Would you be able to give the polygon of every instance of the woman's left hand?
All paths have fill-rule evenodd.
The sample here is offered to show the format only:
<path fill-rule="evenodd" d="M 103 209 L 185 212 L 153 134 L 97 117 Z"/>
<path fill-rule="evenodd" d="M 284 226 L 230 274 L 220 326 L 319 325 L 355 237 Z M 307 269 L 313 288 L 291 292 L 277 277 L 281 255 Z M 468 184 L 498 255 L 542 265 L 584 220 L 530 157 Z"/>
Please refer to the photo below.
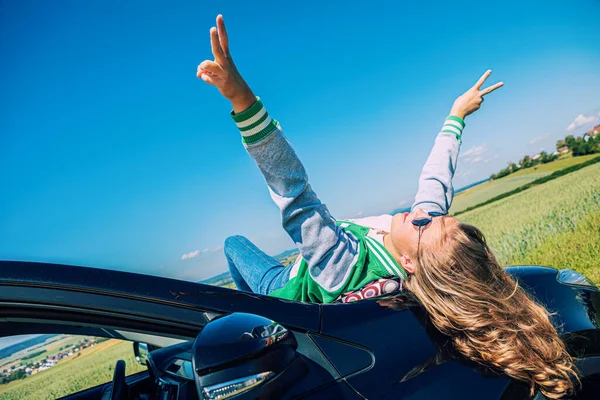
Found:
<path fill-rule="evenodd" d="M 247 109 L 254 103 L 256 99 L 252 91 L 239 72 L 236 67 L 229 51 L 229 43 L 224 21 L 222 15 L 218 15 L 216 19 L 217 26 L 210 29 L 211 48 L 214 57 L 214 61 L 208 60 L 203 61 L 197 68 L 197 77 L 210 84 L 216 87 L 224 97 L 230 101 L 233 107 L 234 113 L 239 113 Z"/>
<path fill-rule="evenodd" d="M 463 119 L 480 108 L 484 96 L 501 87 L 505 83 L 500 82 L 481 90 L 482 86 L 491 73 L 492 71 L 488 69 L 472 88 L 456 99 L 451 110 L 451 114 L 459 117 Z"/>

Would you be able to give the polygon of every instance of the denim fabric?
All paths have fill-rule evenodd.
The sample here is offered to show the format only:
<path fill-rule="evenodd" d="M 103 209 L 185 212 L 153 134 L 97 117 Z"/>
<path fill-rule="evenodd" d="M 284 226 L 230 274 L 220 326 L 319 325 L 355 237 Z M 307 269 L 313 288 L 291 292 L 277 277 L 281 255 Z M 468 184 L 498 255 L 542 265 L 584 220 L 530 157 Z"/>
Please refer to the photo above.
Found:
<path fill-rule="evenodd" d="M 224 246 L 224 252 L 228 262 L 229 268 L 233 281 L 238 289 L 244 291 L 267 295 L 273 291 L 282 288 L 289 280 L 292 264 L 286 267 L 272 257 L 263 252 L 259 248 L 246 238 L 242 236 L 236 235 L 226 239 Z"/>

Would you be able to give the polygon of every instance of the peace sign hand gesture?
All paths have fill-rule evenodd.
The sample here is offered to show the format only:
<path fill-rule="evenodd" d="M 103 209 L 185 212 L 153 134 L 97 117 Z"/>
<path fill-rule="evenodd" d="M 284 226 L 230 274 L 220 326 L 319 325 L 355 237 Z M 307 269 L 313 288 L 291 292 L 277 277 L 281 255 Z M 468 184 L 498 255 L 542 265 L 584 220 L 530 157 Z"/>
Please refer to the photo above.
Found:
<path fill-rule="evenodd" d="M 459 117 L 463 119 L 480 108 L 484 96 L 501 87 L 505 83 L 500 82 L 481 90 L 481 88 L 486 80 L 488 78 L 492 71 L 488 69 L 472 88 L 456 99 L 451 110 L 451 114 Z"/>
<path fill-rule="evenodd" d="M 235 113 L 239 113 L 247 109 L 254 103 L 256 99 L 253 93 L 238 71 L 230 55 L 229 50 L 228 37 L 222 15 L 217 15 L 216 22 L 218 28 L 212 27 L 210 30 L 211 45 L 214 61 L 206 60 L 199 64 L 197 71 L 197 77 L 212 85 L 217 87 L 221 94 L 231 102 Z"/>

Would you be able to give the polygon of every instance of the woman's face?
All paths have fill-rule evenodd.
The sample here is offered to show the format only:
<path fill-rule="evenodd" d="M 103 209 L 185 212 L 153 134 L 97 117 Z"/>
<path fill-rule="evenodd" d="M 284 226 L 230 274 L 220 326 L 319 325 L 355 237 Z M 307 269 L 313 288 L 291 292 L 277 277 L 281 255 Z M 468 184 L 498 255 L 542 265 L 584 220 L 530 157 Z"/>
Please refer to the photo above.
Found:
<path fill-rule="evenodd" d="M 441 246 L 444 231 L 454 224 L 458 223 L 456 219 L 452 217 L 446 216 L 433 217 L 431 222 L 427 225 L 421 227 L 421 233 L 419 241 L 419 227 L 412 224 L 413 220 L 429 217 L 429 215 L 420 208 L 415 208 L 412 212 L 397 214 L 393 216 L 390 235 L 391 241 L 396 254 L 393 254 L 408 272 L 414 272 L 414 266 L 410 265 L 417 255 L 417 249 L 419 245 L 422 250 L 434 251 Z M 403 265 L 408 261 L 409 265 Z"/>

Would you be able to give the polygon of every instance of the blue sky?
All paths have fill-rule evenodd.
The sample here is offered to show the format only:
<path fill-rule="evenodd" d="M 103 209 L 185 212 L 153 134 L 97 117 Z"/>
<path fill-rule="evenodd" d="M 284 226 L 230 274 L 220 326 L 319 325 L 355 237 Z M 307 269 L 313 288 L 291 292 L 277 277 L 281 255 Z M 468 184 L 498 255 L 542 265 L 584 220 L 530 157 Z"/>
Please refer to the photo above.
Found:
<path fill-rule="evenodd" d="M 454 98 L 471 86 L 488 67 L 494 70 L 489 82 L 505 81 L 505 86 L 488 97 L 480 111 L 467 119 L 455 188 L 483 178 L 524 155 L 553 149 L 555 141 L 571 132 L 579 135 L 600 119 L 600 31 L 597 24 L 599 1 L 405 2 L 268 2 L 40 1 L 22 2 L 1 0 L 0 5 L 0 188 L 0 258 L 55 262 L 125 270 L 194 280 L 203 279 L 226 270 L 221 244 L 231 234 L 245 234 L 268 252 L 277 253 L 293 246 L 281 228 L 278 211 L 271 202 L 262 178 L 243 148 L 233 122 L 228 118 L 229 105 L 216 90 L 195 77 L 196 65 L 211 57 L 208 32 L 218 12 L 223 14 L 228 27 L 232 55 L 243 75 L 284 129 L 307 168 L 313 187 L 338 219 L 381 213 L 406 205 L 414 193 L 420 169 Z"/>

